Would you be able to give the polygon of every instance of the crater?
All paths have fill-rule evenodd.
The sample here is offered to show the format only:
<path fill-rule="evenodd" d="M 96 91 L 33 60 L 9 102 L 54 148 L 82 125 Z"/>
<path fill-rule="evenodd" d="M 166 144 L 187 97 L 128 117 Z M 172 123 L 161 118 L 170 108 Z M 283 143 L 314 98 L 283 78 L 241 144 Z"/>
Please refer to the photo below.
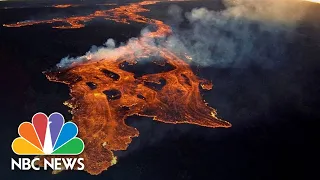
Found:
<path fill-rule="evenodd" d="M 107 77 L 111 78 L 115 81 L 118 81 L 120 77 L 118 74 L 113 72 L 106 69 L 101 69 L 101 72 L 105 74 Z"/>
<path fill-rule="evenodd" d="M 134 73 L 135 78 L 138 78 L 144 75 L 150 74 L 154 74 L 167 72 L 171 71 L 175 69 L 175 67 L 168 63 L 162 57 L 154 56 L 150 56 L 152 57 L 144 58 L 140 58 L 138 59 L 136 64 L 131 64 L 125 61 L 119 64 L 119 68 L 126 71 L 133 73 Z"/>
<path fill-rule="evenodd" d="M 120 91 L 115 89 L 110 89 L 112 90 L 106 90 L 102 92 L 107 96 L 107 98 L 109 101 L 116 100 L 121 98 L 121 93 Z"/>
<path fill-rule="evenodd" d="M 86 85 L 92 90 L 96 89 L 97 88 L 97 84 L 96 84 L 92 82 L 86 82 Z"/>

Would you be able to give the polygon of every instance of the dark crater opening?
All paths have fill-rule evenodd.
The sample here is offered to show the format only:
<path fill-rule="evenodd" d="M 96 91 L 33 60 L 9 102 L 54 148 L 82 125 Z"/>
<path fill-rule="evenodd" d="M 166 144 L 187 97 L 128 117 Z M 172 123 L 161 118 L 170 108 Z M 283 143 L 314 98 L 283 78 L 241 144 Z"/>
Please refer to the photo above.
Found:
<path fill-rule="evenodd" d="M 146 99 L 143 95 L 139 94 L 136 96 L 141 99 L 146 100 Z"/>
<path fill-rule="evenodd" d="M 114 100 L 120 99 L 121 97 L 121 93 L 120 91 L 115 89 L 110 89 L 112 90 L 106 90 L 102 92 L 107 96 L 107 98 L 109 101 Z"/>
<path fill-rule="evenodd" d="M 166 85 L 166 80 L 163 78 L 162 77 L 159 81 L 161 83 L 150 82 L 146 81 L 145 80 L 144 85 L 154 90 L 159 91 Z"/>
<path fill-rule="evenodd" d="M 101 69 L 101 72 L 105 74 L 107 77 L 111 78 L 116 81 L 119 80 L 120 76 L 117 74 L 113 72 L 106 69 Z"/>
<path fill-rule="evenodd" d="M 97 84 L 96 84 L 92 82 L 86 82 L 86 85 L 92 90 L 96 89 L 97 88 Z"/>
<path fill-rule="evenodd" d="M 147 74 L 155 74 L 159 73 L 168 72 L 175 69 L 175 67 L 168 63 L 162 57 L 152 56 L 148 58 L 141 58 L 137 60 L 137 63 L 132 65 L 125 61 L 120 64 L 119 67 L 121 69 L 130 72 L 134 73 L 135 78 L 137 78 Z"/>

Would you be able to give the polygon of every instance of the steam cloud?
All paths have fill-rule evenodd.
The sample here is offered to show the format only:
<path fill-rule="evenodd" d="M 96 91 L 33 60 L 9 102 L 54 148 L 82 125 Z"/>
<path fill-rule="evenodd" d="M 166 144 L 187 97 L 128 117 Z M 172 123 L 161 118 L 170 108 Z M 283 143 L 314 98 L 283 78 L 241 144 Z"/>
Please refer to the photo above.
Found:
<path fill-rule="evenodd" d="M 285 50 L 285 43 L 293 32 L 304 14 L 304 9 L 299 5 L 300 1 L 290 0 L 279 0 L 275 1 L 263 0 L 225 0 L 224 2 L 226 9 L 218 12 L 209 10 L 205 8 L 197 8 L 185 14 L 185 16 L 189 23 L 191 28 L 186 30 L 177 28 L 175 29 L 175 36 L 171 37 L 169 44 L 176 51 L 187 51 L 193 58 L 192 63 L 202 66 L 233 67 L 243 67 L 249 64 L 254 63 L 266 68 L 271 67 L 278 63 L 284 58 Z M 169 10 L 169 12 L 175 20 L 178 25 L 181 21 L 182 17 L 180 8 L 176 6 L 172 6 Z"/>
<path fill-rule="evenodd" d="M 183 17 L 181 8 L 177 6 L 171 6 L 168 11 L 174 22 L 172 25 L 174 34 L 165 40 L 158 40 L 148 39 L 148 42 L 156 46 L 164 46 L 179 54 L 189 54 L 192 58 L 191 64 L 202 66 L 231 67 L 244 67 L 252 63 L 260 65 L 267 68 L 272 67 L 285 58 L 285 44 L 302 18 L 305 10 L 300 4 L 301 1 L 297 0 L 223 0 L 226 8 L 220 11 L 211 11 L 205 8 L 196 8 L 189 12 Z M 99 60 L 109 56 L 120 56 L 124 53 L 121 48 L 115 48 L 115 41 L 109 38 L 103 47 L 99 47 L 93 46 L 86 55 L 74 58 L 66 57 L 56 66 L 61 67 L 68 67 L 74 64 L 74 62 L 79 63 L 90 60 Z M 138 38 L 131 38 L 126 45 L 139 54 L 140 49 L 135 42 Z M 189 28 L 180 29 L 179 25 L 185 18 L 189 24 Z M 141 38 L 148 30 L 144 29 L 141 34 Z"/>

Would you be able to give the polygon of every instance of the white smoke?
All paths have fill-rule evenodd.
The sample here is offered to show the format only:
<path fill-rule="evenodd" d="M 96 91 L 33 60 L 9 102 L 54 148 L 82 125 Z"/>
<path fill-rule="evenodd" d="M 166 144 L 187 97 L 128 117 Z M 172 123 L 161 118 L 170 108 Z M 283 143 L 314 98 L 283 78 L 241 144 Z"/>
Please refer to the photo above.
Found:
<path fill-rule="evenodd" d="M 238 18 L 243 18 L 271 23 L 271 22 L 278 23 L 284 25 L 295 25 L 302 17 L 306 9 L 302 5 L 302 0 L 224 0 L 225 4 L 227 7 L 227 11 L 223 11 L 226 16 L 230 16 Z"/>
<path fill-rule="evenodd" d="M 143 46 L 147 45 L 152 47 L 156 47 L 159 45 L 156 45 L 156 40 L 147 36 L 146 34 L 150 32 L 147 28 L 146 28 L 141 31 L 141 34 L 139 38 L 130 38 L 126 44 L 122 43 L 119 47 L 116 47 L 116 41 L 113 39 L 109 38 L 103 45 L 99 47 L 94 45 L 91 48 L 85 55 L 76 57 L 69 57 L 69 56 L 62 58 L 60 62 L 56 65 L 59 68 L 66 68 L 75 66 L 86 62 L 93 61 L 97 61 L 105 59 L 111 57 L 114 59 L 117 59 L 121 57 L 125 57 L 128 53 L 129 52 L 133 52 L 136 57 L 139 57 L 144 54 L 145 47 Z M 158 52 L 155 51 L 154 54 L 150 54 L 156 56 Z"/>
<path fill-rule="evenodd" d="M 301 5 L 301 1 L 295 0 L 224 0 L 226 8 L 220 11 L 211 11 L 206 8 L 196 8 L 184 15 L 190 24 L 190 29 L 183 29 L 175 28 L 175 36 L 170 38 L 170 46 L 176 51 L 187 51 L 193 59 L 192 63 L 202 66 L 235 67 L 241 67 L 246 66 L 252 63 L 258 64 L 264 67 L 272 67 L 283 59 L 286 52 L 286 43 L 303 17 L 305 10 Z M 176 19 L 180 17 L 181 11 L 176 5 L 169 9 L 169 14 Z M 179 27 L 175 25 L 172 27 Z"/>
<path fill-rule="evenodd" d="M 171 24 L 174 31 L 174 34 L 164 40 L 145 38 L 145 43 L 154 46 L 159 46 L 168 48 L 178 55 L 187 55 L 192 59 L 191 63 L 200 66 L 233 67 L 242 67 L 254 63 L 266 67 L 271 67 L 285 59 L 286 49 L 286 43 L 304 15 L 305 9 L 301 4 L 299 0 L 224 0 L 225 8 L 220 11 L 212 11 L 205 8 L 196 8 L 182 16 L 183 10 L 177 6 L 171 6 L 168 11 L 171 16 L 174 23 Z M 108 57 L 120 57 L 129 49 L 139 55 L 143 49 L 137 42 L 138 38 L 131 38 L 128 42 L 117 48 L 114 40 L 110 39 L 101 47 L 94 46 L 83 56 L 74 58 L 66 57 L 56 66 L 61 67 L 69 67 L 76 64 L 88 61 L 104 59 Z M 178 28 L 185 18 L 188 22 L 190 28 Z M 141 38 L 150 31 L 147 28 L 141 31 Z"/>

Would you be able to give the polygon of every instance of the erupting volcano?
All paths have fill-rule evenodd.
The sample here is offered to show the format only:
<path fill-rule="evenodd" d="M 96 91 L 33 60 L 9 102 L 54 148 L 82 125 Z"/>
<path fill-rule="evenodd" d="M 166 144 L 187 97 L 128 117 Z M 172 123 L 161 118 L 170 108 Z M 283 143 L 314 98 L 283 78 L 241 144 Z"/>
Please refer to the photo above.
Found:
<path fill-rule="evenodd" d="M 144 6 L 157 3 L 159 1 L 146 1 L 122 6 L 110 10 L 98 11 L 87 16 L 71 17 L 40 21 L 31 21 L 5 25 L 9 27 L 16 27 L 46 23 L 65 22 L 69 26 L 58 26 L 54 28 L 79 28 L 84 27 L 84 23 L 96 17 L 102 17 L 106 19 L 122 23 L 138 22 L 156 26 L 155 31 L 145 33 L 140 37 L 133 40 L 126 45 L 114 49 L 110 49 L 103 59 L 96 59 L 88 55 L 81 57 L 81 61 L 76 61 L 66 67 L 59 67 L 55 70 L 44 72 L 50 81 L 65 83 L 69 86 L 71 99 L 64 103 L 72 109 L 73 121 L 79 126 L 79 136 L 85 141 L 85 151 L 80 155 L 85 161 L 85 170 L 91 174 L 99 174 L 113 164 L 116 158 L 112 151 L 126 150 L 132 139 L 130 138 L 139 136 L 138 130 L 125 124 L 125 119 L 129 116 L 136 115 L 150 117 L 158 121 L 175 124 L 182 123 L 194 124 L 213 128 L 218 127 L 230 128 L 231 124 L 216 117 L 216 111 L 205 103 L 200 94 L 200 88 L 207 90 L 212 88 L 211 82 L 197 77 L 192 71 L 186 60 L 189 56 L 180 57 L 164 47 L 150 43 L 150 39 L 164 39 L 171 34 L 171 28 L 161 21 L 144 17 L 138 13 L 149 11 Z M 152 65 L 157 66 L 158 72 L 150 74 L 137 74 L 131 69 L 142 61 L 150 61 Z"/>

